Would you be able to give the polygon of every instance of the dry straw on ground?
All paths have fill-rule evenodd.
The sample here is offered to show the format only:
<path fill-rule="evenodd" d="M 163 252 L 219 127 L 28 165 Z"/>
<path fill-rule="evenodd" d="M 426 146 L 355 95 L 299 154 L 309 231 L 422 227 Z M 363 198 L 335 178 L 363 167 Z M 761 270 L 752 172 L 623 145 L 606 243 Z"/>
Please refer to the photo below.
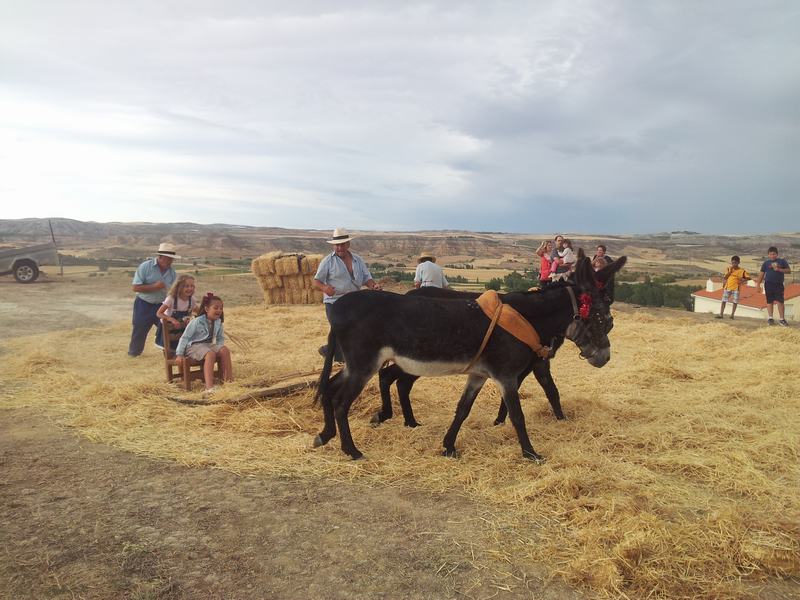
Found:
<path fill-rule="evenodd" d="M 288 304 L 317 304 L 322 302 L 323 294 L 312 286 L 313 277 L 322 259 L 322 255 L 313 255 L 307 256 L 296 253 L 284 253 L 280 251 L 274 251 L 252 260 L 251 269 L 263 289 L 265 305 Z"/>
<path fill-rule="evenodd" d="M 337 439 L 323 449 L 311 449 L 312 436 L 321 428 L 321 415 L 308 392 L 282 399 L 193 407 L 165 400 L 177 391 L 161 381 L 161 359 L 154 351 L 133 362 L 125 356 L 128 324 L 80 332 L 81 350 L 74 353 L 75 331 L 6 341 L 5 368 L 13 392 L 0 403 L 38 407 L 58 416 L 90 438 L 143 454 L 171 459 L 187 465 L 217 467 L 239 473 L 270 473 L 295 477 L 352 480 L 375 486 L 402 485 L 440 493 L 465 493 L 492 513 L 494 538 L 479 540 L 494 557 L 545 562 L 553 574 L 614 598 L 755 598 L 762 583 L 791 586 L 800 573 L 800 372 L 796 359 L 800 330 L 765 327 L 747 334 L 727 323 L 703 323 L 677 315 L 667 318 L 627 312 L 618 314 L 612 336 L 612 362 L 598 370 L 581 361 L 568 341 L 552 365 L 568 421 L 557 423 L 533 378 L 523 383 L 523 404 L 534 447 L 549 459 L 542 467 L 523 460 L 511 426 L 492 426 L 499 395 L 490 383 L 481 394 L 457 441 L 463 457 L 456 461 L 439 456 L 439 447 L 464 381 L 462 377 L 421 379 L 413 392 L 415 412 L 424 426 L 408 430 L 399 417 L 374 429 L 367 424 L 379 403 L 376 383 L 371 381 L 350 416 L 355 439 L 369 460 L 353 463 L 339 451 Z M 220 398 L 241 396 L 246 384 L 321 366 L 316 350 L 328 331 L 321 306 L 231 308 L 226 311 L 226 327 L 252 342 L 252 351 L 233 350 L 237 384 L 225 386 Z M 94 357 L 103 357 L 107 378 L 97 371 Z"/>

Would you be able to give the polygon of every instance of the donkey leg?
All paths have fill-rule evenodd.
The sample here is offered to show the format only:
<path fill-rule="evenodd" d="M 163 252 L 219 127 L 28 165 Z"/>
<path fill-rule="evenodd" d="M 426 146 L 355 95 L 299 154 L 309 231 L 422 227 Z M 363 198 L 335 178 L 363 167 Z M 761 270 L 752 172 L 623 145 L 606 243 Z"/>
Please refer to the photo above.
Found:
<path fill-rule="evenodd" d="M 361 392 L 372 374 L 368 373 L 366 374 L 352 374 L 342 383 L 341 388 L 334 400 L 334 410 L 336 422 L 339 432 L 342 451 L 350 456 L 354 461 L 363 458 L 363 454 L 358 450 L 353 441 L 349 426 L 349 421 L 348 417 L 350 406 L 355 399 Z"/>
<path fill-rule="evenodd" d="M 450 457 L 457 457 L 457 452 L 455 446 L 455 441 L 460 428 L 470 411 L 475 399 L 485 383 L 486 378 L 478 375 L 470 375 L 464 390 L 457 406 L 454 419 L 445 436 L 443 442 L 444 450 L 442 455 Z"/>
<path fill-rule="evenodd" d="M 494 425 L 500 425 L 504 423 L 506 419 L 507 415 L 507 410 L 505 402 L 501 397 L 501 399 L 498 410 L 498 415 L 494 422 Z M 518 390 L 524 380 L 531 371 L 531 367 L 529 365 L 518 377 Z"/>
<path fill-rule="evenodd" d="M 401 377 L 397 380 L 397 385 L 399 400 L 404 418 L 404 422 L 405 426 L 414 428 L 420 425 L 415 419 L 410 399 L 410 392 L 414 384 L 419 377 L 403 373 Z"/>
<path fill-rule="evenodd" d="M 507 410 L 505 402 L 503 398 L 501 398 L 498 410 L 497 416 L 494 422 L 494 425 L 501 425 L 505 422 L 507 415 Z"/>
<path fill-rule="evenodd" d="M 392 384 L 401 376 L 403 372 L 395 363 L 394 364 L 381 368 L 378 373 L 381 398 L 381 408 L 372 418 L 370 422 L 376 425 L 392 418 L 393 414 L 390 389 Z"/>
<path fill-rule="evenodd" d="M 500 384 L 503 391 L 503 398 L 507 405 L 509 416 L 517 434 L 524 458 L 533 460 L 538 464 L 544 463 L 544 458 L 535 452 L 529 439 L 525 424 L 525 419 L 520 404 L 516 381 L 507 381 Z"/>
<path fill-rule="evenodd" d="M 549 361 L 542 361 L 534 364 L 533 369 L 534 376 L 544 391 L 555 416 L 559 420 L 563 420 L 566 418 L 562 410 L 560 402 L 560 394 L 551 375 Z"/>
<path fill-rule="evenodd" d="M 343 381 L 346 376 L 343 370 L 331 378 L 328 384 L 328 388 L 321 399 L 321 404 L 323 408 L 324 422 L 324 426 L 322 430 L 314 439 L 313 446 L 318 447 L 327 444 L 336 434 L 336 427 L 334 413 L 334 404 L 333 400 L 340 389 Z"/>

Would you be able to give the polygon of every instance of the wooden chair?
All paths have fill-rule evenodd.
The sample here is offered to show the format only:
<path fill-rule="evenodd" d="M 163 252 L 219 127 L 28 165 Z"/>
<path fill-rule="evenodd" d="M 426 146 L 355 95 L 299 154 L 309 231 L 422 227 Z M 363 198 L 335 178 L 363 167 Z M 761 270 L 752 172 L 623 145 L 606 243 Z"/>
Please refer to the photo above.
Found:
<path fill-rule="evenodd" d="M 173 330 L 171 325 L 167 320 L 162 320 L 165 367 L 167 381 L 170 383 L 176 378 L 181 378 L 184 387 L 187 391 L 191 389 L 192 381 L 197 380 L 204 381 L 203 363 L 187 357 L 183 361 L 182 369 L 177 363 L 174 351 L 171 348 L 173 341 L 176 345 L 182 334 L 183 330 Z M 219 360 L 215 364 L 215 369 L 214 376 L 215 380 L 221 380 Z"/>

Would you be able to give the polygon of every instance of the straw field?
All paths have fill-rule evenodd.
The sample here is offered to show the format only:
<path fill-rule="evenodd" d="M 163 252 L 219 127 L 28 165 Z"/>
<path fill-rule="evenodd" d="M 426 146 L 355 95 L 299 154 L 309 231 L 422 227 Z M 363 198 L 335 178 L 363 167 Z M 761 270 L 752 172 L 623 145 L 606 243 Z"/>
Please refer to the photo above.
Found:
<path fill-rule="evenodd" d="M 322 366 L 316 350 L 328 331 L 323 312 L 318 306 L 226 307 L 226 328 L 252 343 L 250 350 L 232 346 L 236 383 L 226 386 L 210 406 L 187 406 L 167 399 L 183 393 L 162 381 L 161 358 L 152 351 L 133 362 L 124 355 L 130 326 L 126 323 L 85 330 L 55 332 L 4 341 L 7 388 L 0 405 L 38 407 L 86 436 L 139 454 L 170 459 L 190 466 L 219 468 L 242 474 L 279 474 L 299 479 L 353 481 L 372 486 L 401 486 L 443 494 L 465 494 L 492 514 L 492 535 L 474 540 L 502 564 L 513 560 L 545 563 L 551 575 L 604 596 L 628 598 L 758 598 L 765 589 L 782 590 L 772 597 L 796 597 L 800 565 L 800 371 L 796 360 L 800 331 L 768 327 L 745 332 L 729 323 L 705 323 L 678 313 L 669 317 L 627 311 L 616 313 L 611 363 L 597 370 L 579 359 L 575 347 L 567 341 L 552 366 L 568 421 L 556 422 L 535 380 L 522 384 L 523 406 L 534 447 L 548 459 L 542 467 L 523 460 L 511 425 L 492 426 L 500 395 L 487 383 L 459 437 L 460 460 L 439 457 L 440 442 L 453 414 L 464 378 L 421 379 L 413 392 L 415 414 L 424 426 L 411 430 L 398 417 L 374 429 L 367 422 L 380 403 L 375 380 L 369 384 L 351 412 L 352 435 L 368 460 L 354 463 L 341 453 L 336 438 L 326 447 L 312 450 L 311 441 L 321 426 L 321 414 L 307 391 L 283 399 L 225 403 L 250 389 L 247 385 Z M 200 399 L 199 386 L 188 397 Z M 76 338 L 81 340 L 80 352 L 74 352 Z"/>

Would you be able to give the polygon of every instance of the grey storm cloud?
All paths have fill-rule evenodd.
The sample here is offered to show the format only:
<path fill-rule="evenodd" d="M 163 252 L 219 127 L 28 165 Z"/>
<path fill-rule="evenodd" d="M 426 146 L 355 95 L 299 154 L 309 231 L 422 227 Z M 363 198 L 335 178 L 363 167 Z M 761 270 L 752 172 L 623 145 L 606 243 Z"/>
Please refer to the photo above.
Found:
<path fill-rule="evenodd" d="M 796 227 L 800 219 L 796 158 L 800 149 L 800 37 L 800 8 L 794 2 L 463 2 L 264 2 L 10 2 L 0 2 L 0 146 L 0 194 L 18 199 L 9 217 L 60 216 L 96 220 L 199 220 L 248 224 L 328 228 L 336 224 L 360 228 L 634 232 L 690 229 L 726 233 L 763 232 Z"/>

